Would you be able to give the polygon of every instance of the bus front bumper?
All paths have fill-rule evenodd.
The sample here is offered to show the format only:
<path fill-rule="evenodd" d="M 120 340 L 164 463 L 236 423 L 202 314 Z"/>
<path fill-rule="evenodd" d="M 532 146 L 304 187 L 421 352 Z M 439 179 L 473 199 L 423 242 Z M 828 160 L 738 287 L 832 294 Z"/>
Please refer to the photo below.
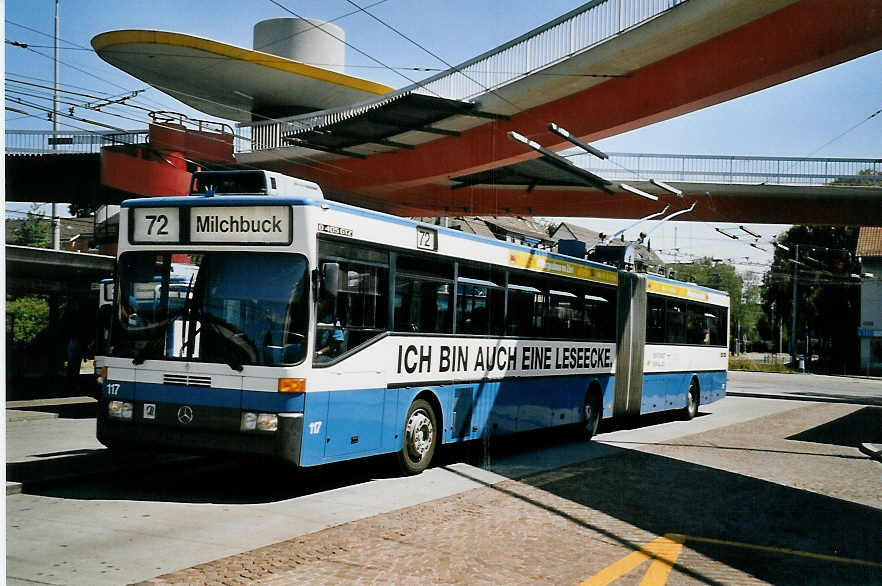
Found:
<path fill-rule="evenodd" d="M 97 422 L 97 439 L 106 446 L 112 448 L 152 448 L 184 453 L 213 452 L 265 455 L 275 457 L 299 466 L 303 424 L 303 413 L 278 413 L 278 429 L 274 432 L 245 432 L 237 429 L 149 423 L 139 420 L 121 420 L 108 417 L 106 401 L 101 404 Z"/>

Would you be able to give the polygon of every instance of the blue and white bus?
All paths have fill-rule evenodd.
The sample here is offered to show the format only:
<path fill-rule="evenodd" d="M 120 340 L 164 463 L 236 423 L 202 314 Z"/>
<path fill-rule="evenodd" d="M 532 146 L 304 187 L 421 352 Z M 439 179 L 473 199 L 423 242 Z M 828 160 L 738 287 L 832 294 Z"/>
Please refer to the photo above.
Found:
<path fill-rule="evenodd" d="M 195 188 L 192 196 L 132 200 L 122 203 L 113 328 L 104 367 L 97 438 L 109 447 L 152 446 L 180 451 L 213 450 L 273 455 L 301 467 L 396 452 L 404 472 L 417 473 L 426 468 L 439 445 L 555 426 L 581 426 L 587 438 L 595 433 L 600 418 L 680 409 L 690 419 L 701 405 L 725 396 L 729 296 L 715 290 L 504 242 L 324 200 L 319 186 L 303 181 L 288 182 L 286 195 L 253 195 L 254 185 L 280 182 L 286 178 L 265 172 L 224 173 L 225 192 Z M 172 276 L 180 263 L 191 266 L 186 284 Z M 197 173 L 193 186 L 212 184 L 212 176 Z M 250 193 L 236 193 L 237 177 Z"/>

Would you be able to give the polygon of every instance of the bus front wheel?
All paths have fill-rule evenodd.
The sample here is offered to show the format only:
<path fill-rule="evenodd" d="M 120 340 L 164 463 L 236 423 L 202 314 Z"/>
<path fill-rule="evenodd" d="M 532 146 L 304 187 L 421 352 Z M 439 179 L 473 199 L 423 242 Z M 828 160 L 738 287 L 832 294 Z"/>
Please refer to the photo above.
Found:
<path fill-rule="evenodd" d="M 399 464 L 403 472 L 411 475 L 418 474 L 427 468 L 433 457 L 438 441 L 439 434 L 436 417 L 433 409 L 429 403 L 421 399 L 417 399 L 411 404 L 405 420 L 403 444 L 401 449 L 398 453 Z"/>

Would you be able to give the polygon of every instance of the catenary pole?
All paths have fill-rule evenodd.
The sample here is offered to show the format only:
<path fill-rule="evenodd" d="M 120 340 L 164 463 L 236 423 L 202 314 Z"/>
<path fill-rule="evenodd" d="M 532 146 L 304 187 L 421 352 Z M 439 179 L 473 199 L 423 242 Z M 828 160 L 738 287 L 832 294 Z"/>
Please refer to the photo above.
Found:
<path fill-rule="evenodd" d="M 59 58 L 58 49 L 59 27 L 59 0 L 55 0 L 54 29 L 54 67 L 53 90 L 53 106 L 52 119 L 53 141 L 52 148 L 54 152 L 58 147 L 58 138 L 57 134 L 58 128 L 58 80 Z M 56 250 L 60 250 L 60 223 L 58 217 L 57 203 L 53 202 L 51 205 L 51 221 L 50 221 L 52 240 L 52 249 Z"/>

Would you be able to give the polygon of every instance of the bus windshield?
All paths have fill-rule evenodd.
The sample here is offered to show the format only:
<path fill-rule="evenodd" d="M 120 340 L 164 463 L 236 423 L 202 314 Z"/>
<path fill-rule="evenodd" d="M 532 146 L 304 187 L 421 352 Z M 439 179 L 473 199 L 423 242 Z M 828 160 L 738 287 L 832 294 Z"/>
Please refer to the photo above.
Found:
<path fill-rule="evenodd" d="M 307 261 L 303 256 L 293 254 L 218 252 L 187 255 L 149 252 L 135 252 L 122 255 L 119 262 L 119 284 L 115 325 L 111 341 L 112 355 L 131 357 L 137 362 L 149 359 L 185 359 L 228 364 L 237 371 L 244 365 L 289 365 L 304 360 L 309 310 Z"/>

